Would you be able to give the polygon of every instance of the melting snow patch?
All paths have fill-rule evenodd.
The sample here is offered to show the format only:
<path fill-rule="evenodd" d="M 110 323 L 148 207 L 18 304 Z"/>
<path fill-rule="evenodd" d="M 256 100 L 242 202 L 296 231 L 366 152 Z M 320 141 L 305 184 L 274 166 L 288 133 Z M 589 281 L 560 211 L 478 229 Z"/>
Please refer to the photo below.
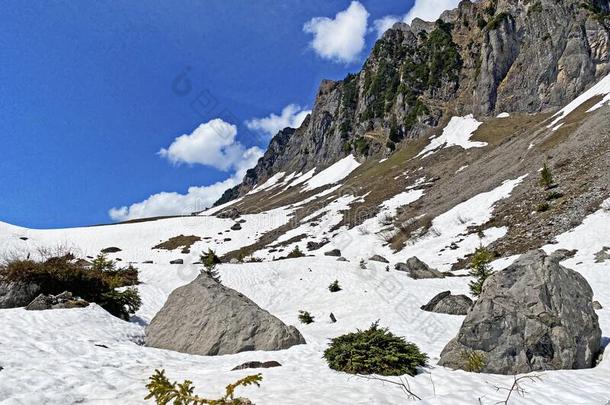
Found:
<path fill-rule="evenodd" d="M 450 269 L 452 264 L 459 259 L 472 252 L 480 245 L 486 245 L 504 236 L 508 230 L 504 227 L 486 229 L 481 239 L 478 234 L 468 233 L 468 227 L 482 225 L 491 219 L 494 207 L 497 202 L 510 196 L 512 191 L 527 175 L 515 179 L 505 181 L 498 187 L 488 192 L 479 194 L 455 207 L 434 219 L 428 235 L 409 246 L 399 253 L 400 258 L 405 260 L 415 255 L 428 264 L 443 271 Z M 448 247 L 454 243 L 454 248 Z"/>
<path fill-rule="evenodd" d="M 349 155 L 326 169 L 322 171 L 305 183 L 304 190 L 312 190 L 323 186 L 337 183 L 345 178 L 360 165 L 353 155 Z"/>
<path fill-rule="evenodd" d="M 455 173 L 455 174 L 459 173 L 464 170 L 469 166 L 467 165 L 463 165 L 465 166 L 461 166 Z"/>
<path fill-rule="evenodd" d="M 588 112 L 594 111 L 602 107 L 606 103 L 610 101 L 610 75 L 608 75 L 588 90 L 575 99 L 552 117 L 556 118 L 546 127 L 551 128 L 555 131 L 560 128 L 561 125 L 556 125 L 564 118 L 584 103 L 592 98 L 600 95 L 605 96 L 601 101 L 587 111 Z"/>
<path fill-rule="evenodd" d="M 313 177 L 316 171 L 316 168 L 314 168 L 304 174 L 300 173 L 295 177 L 295 178 L 286 188 L 292 187 L 303 183 L 307 181 Z"/>
<path fill-rule="evenodd" d="M 265 190 L 270 189 L 277 185 L 280 180 L 285 176 L 285 172 L 279 172 L 268 179 L 263 185 L 256 187 L 249 192 L 248 195 L 254 194 Z"/>
<path fill-rule="evenodd" d="M 391 210 L 392 214 L 395 214 L 397 208 L 405 206 L 421 198 L 424 194 L 423 190 L 411 190 L 399 194 L 393 197 L 381 204 L 381 207 L 386 209 Z"/>
<path fill-rule="evenodd" d="M 431 140 L 431 141 L 417 156 L 425 157 L 434 153 L 439 149 L 446 148 L 453 146 L 459 146 L 465 149 L 476 147 L 483 147 L 488 144 L 485 142 L 474 142 L 469 140 L 473 134 L 479 127 L 483 123 L 476 120 L 472 114 L 462 117 L 453 117 L 445 128 L 440 136 Z"/>
<path fill-rule="evenodd" d="M 509 118 L 510 116 L 510 114 L 506 112 L 503 112 L 499 114 L 498 113 L 497 118 Z"/>

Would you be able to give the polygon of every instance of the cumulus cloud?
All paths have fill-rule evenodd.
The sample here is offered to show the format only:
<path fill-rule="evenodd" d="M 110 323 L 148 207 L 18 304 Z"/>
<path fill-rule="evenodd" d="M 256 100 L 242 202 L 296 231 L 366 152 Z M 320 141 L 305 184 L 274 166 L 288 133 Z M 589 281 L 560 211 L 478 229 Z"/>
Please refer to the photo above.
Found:
<path fill-rule="evenodd" d="M 159 151 L 159 155 L 167 159 L 174 164 L 200 164 L 210 166 L 223 171 L 228 171 L 241 161 L 242 156 L 245 150 L 243 146 L 238 142 L 236 142 L 237 127 L 220 119 L 215 119 L 203 124 L 202 124 L 191 133 L 182 135 L 174 139 L 170 146 Z"/>
<path fill-rule="evenodd" d="M 397 22 L 401 21 L 401 17 L 395 16 L 385 16 L 384 18 L 378 19 L 374 21 L 374 28 L 377 33 L 378 39 Z"/>
<path fill-rule="evenodd" d="M 198 212 L 212 205 L 222 194 L 227 189 L 237 184 L 232 178 L 219 182 L 209 186 L 197 187 L 190 187 L 185 195 L 175 192 L 163 192 L 153 195 L 141 202 L 135 203 L 128 207 L 113 208 L 109 210 L 110 217 L 115 221 L 124 221 L 134 219 L 160 216 L 181 215 L 188 215 L 193 212 Z"/>
<path fill-rule="evenodd" d="M 365 36 L 367 32 L 368 19 L 369 14 L 364 6 L 357 1 L 352 1 L 350 5 L 347 9 L 336 14 L 334 19 L 326 17 L 317 17 L 312 19 L 304 25 L 303 30 L 307 33 L 313 34 L 314 37 L 310 45 L 320 57 L 337 62 L 347 63 L 354 62 L 362 51 L 365 45 Z"/>
<path fill-rule="evenodd" d="M 456 8 L 461 0 L 416 0 L 414 5 L 403 19 L 409 25 L 415 18 L 419 18 L 425 21 L 436 21 L 444 11 Z"/>
<path fill-rule="evenodd" d="M 299 106 L 295 104 L 290 104 L 284 108 L 279 116 L 272 113 L 268 117 L 247 121 L 246 124 L 249 129 L 264 132 L 270 136 L 274 136 L 281 130 L 288 127 L 295 128 L 299 128 L 307 116 L 312 111 L 303 109 Z"/>
<path fill-rule="evenodd" d="M 173 215 L 185 215 L 202 210 L 210 206 L 222 195 L 224 191 L 240 183 L 243 179 L 247 170 L 255 166 L 259 158 L 263 155 L 263 151 L 257 147 L 246 148 L 236 140 L 237 127 L 217 119 L 201 125 L 190 134 L 177 137 L 167 149 L 162 149 L 159 154 L 173 163 L 201 164 L 225 171 L 233 171 L 232 175 L 225 180 L 211 185 L 198 187 L 190 187 L 185 194 L 174 192 L 163 192 L 152 195 L 145 200 L 128 206 L 116 207 L 109 210 L 108 215 L 115 221 L 123 221 L 140 218 Z"/>
<path fill-rule="evenodd" d="M 409 24 L 416 18 L 419 18 L 425 21 L 436 21 L 444 11 L 456 8 L 461 0 L 416 0 L 413 6 L 404 17 L 388 16 L 382 18 L 375 21 L 374 25 L 379 37 L 392 26 L 395 22 L 402 21 Z"/>

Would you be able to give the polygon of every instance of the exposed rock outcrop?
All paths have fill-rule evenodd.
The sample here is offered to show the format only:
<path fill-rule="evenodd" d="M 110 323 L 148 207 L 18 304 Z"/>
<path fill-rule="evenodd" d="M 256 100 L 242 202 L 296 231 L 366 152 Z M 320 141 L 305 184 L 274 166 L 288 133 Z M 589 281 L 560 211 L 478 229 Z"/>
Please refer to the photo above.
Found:
<path fill-rule="evenodd" d="M 522 256 L 513 264 L 506 269 L 496 273 L 486 280 L 481 296 L 467 315 L 456 338 L 449 342 L 442 352 L 439 365 L 457 369 L 468 369 L 466 353 L 475 352 L 484 357 L 484 365 L 480 371 L 485 373 L 516 374 L 542 370 L 579 369 L 592 367 L 600 350 L 601 332 L 592 302 L 593 295 L 591 287 L 579 273 L 558 264 L 564 253 L 548 256 L 542 251 L 532 251 Z"/>
<path fill-rule="evenodd" d="M 269 368 L 280 367 L 281 365 L 279 362 L 275 361 L 268 361 L 264 362 L 256 361 L 250 361 L 252 362 L 247 362 L 233 368 L 231 371 L 242 370 L 246 369 Z"/>
<path fill-rule="evenodd" d="M 452 295 L 450 291 L 444 291 L 432 298 L 428 304 L 422 306 L 421 309 L 425 311 L 439 313 L 455 315 L 466 315 L 473 304 L 473 302 L 467 295 Z"/>
<path fill-rule="evenodd" d="M 62 309 L 83 308 L 89 306 L 88 302 L 77 297 L 74 297 L 72 293 L 68 292 L 64 292 L 57 295 L 49 295 L 39 294 L 26 308 L 26 310 L 35 311 L 58 309 Z"/>
<path fill-rule="evenodd" d="M 335 249 L 328 251 L 324 253 L 325 256 L 336 257 L 341 257 L 341 251 L 338 249 Z"/>
<path fill-rule="evenodd" d="M 403 271 L 408 273 L 411 278 L 416 279 L 445 278 L 444 276 L 440 271 L 431 268 L 425 263 L 416 257 L 412 257 L 405 263 L 397 263 L 394 268 L 399 271 Z"/>
<path fill-rule="evenodd" d="M 286 349 L 292 346 L 305 343 L 304 338 L 295 327 L 286 325 L 277 318 L 261 308 L 243 294 L 222 285 L 204 273 L 188 285 L 179 288 L 171 293 L 165 305 L 154 318 L 146 330 L 146 346 L 199 355 L 223 355 L 255 350 L 270 351 Z"/>
<path fill-rule="evenodd" d="M 377 255 L 375 255 L 371 257 L 370 256 L 369 261 L 373 261 L 383 263 L 389 263 L 389 261 L 385 258 L 383 256 Z"/>
<path fill-rule="evenodd" d="M 15 281 L 17 282 L 0 281 L 0 309 L 23 307 L 28 305 L 41 291 L 40 286 L 34 283 Z"/>
<path fill-rule="evenodd" d="M 216 215 L 218 218 L 227 219 L 231 219 L 235 220 L 241 216 L 240 211 L 235 208 L 230 208 L 226 210 L 221 212 Z"/>

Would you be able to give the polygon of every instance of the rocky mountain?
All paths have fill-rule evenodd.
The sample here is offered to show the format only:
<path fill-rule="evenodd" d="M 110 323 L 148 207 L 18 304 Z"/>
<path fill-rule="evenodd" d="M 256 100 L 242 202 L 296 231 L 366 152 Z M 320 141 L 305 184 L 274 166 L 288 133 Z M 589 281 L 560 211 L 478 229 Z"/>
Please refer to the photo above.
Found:
<path fill-rule="evenodd" d="M 473 114 L 481 121 L 501 113 L 541 113 L 558 109 L 610 72 L 610 2 L 606 0 L 485 0 L 478 2 L 463 0 L 457 9 L 445 12 L 438 21 L 432 23 L 416 19 L 410 26 L 399 22 L 377 42 L 361 71 L 340 81 L 324 81 L 321 85 L 311 114 L 298 129 L 287 128 L 279 132 L 272 140 L 267 151 L 255 167 L 247 172 L 242 184 L 228 190 L 215 205 L 220 205 L 242 196 L 277 173 L 304 173 L 314 168 L 321 170 L 352 153 L 362 162 L 373 157 L 388 156 L 405 146 L 404 140 L 422 138 L 454 116 Z"/>
<path fill-rule="evenodd" d="M 610 110 L 609 1 L 487 0 L 476 3 L 465 1 L 436 22 L 414 21 L 412 25 L 397 24 L 380 39 L 360 72 L 338 82 L 323 81 L 312 113 L 299 129 L 286 128 L 273 138 L 265 155 L 239 186 L 227 192 L 215 207 L 194 215 L 145 219 L 115 225 L 49 230 L 29 229 L 0 222 L 0 399 L 20 403 L 146 403 L 145 393 L 179 381 L 183 394 L 218 398 L 217 393 L 238 388 L 255 404 L 405 403 L 416 398 L 427 404 L 515 403 L 604 404 L 610 397 L 610 358 L 607 347 L 610 327 Z M 105 310 L 110 302 L 134 315 L 127 321 Z M 363 371 L 406 384 L 380 384 L 379 379 L 353 376 Z M 243 386 L 242 376 L 262 374 L 261 386 Z M 94 292 L 92 300 L 63 303 L 78 292 Z M 399 359 L 414 369 L 396 367 Z M 167 372 L 167 385 L 161 382 L 162 369 Z M 113 289 L 100 295 L 100 286 Z"/>

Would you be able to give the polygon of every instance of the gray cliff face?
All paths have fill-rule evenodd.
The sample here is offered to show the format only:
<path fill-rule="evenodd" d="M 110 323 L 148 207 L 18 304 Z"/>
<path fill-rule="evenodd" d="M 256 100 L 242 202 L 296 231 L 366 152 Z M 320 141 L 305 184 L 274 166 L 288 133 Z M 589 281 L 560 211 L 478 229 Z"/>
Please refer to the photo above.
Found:
<path fill-rule="evenodd" d="M 566 104 L 610 71 L 610 0 L 538 0 L 486 0 L 475 3 L 465 0 L 454 10 L 445 12 L 437 22 L 431 23 L 416 19 L 410 26 L 399 22 L 378 41 L 360 72 L 348 75 L 343 81 L 325 81 L 321 84 L 312 113 L 298 129 L 285 129 L 273 138 L 267 151 L 255 167 L 247 173 L 243 183 L 225 193 L 217 205 L 239 197 L 278 172 L 305 172 L 315 167 L 320 171 L 349 154 L 354 154 L 359 160 L 390 153 L 405 139 L 420 137 L 452 115 L 474 114 L 479 118 L 491 117 L 501 112 L 538 112 L 556 109 Z"/>

